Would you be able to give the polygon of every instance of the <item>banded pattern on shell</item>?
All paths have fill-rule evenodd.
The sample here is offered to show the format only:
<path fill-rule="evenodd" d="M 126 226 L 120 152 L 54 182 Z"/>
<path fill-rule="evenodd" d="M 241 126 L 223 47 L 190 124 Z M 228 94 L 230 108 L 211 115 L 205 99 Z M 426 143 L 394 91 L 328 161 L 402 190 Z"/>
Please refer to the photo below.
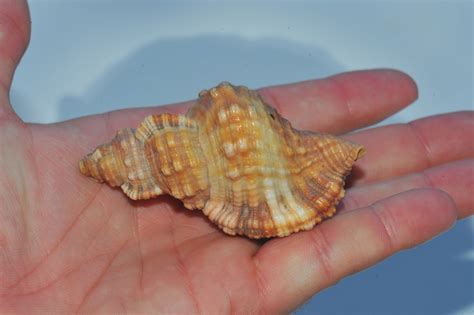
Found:
<path fill-rule="evenodd" d="M 331 135 L 293 129 L 288 121 L 280 116 L 276 110 L 262 100 L 258 93 L 241 86 L 237 87 L 225 82 L 212 89 L 202 91 L 197 102 L 189 109 L 186 115 L 161 114 L 148 116 L 137 128 L 120 130 L 111 142 L 100 146 L 80 161 L 80 169 L 83 174 L 113 186 L 119 186 L 131 199 L 148 199 L 165 193 L 181 200 L 187 209 L 199 209 L 225 232 L 232 235 L 238 234 L 253 238 L 285 236 L 297 231 L 310 229 L 316 224 L 334 214 L 338 203 L 344 195 L 344 181 L 354 163 L 365 152 L 362 146 Z"/>

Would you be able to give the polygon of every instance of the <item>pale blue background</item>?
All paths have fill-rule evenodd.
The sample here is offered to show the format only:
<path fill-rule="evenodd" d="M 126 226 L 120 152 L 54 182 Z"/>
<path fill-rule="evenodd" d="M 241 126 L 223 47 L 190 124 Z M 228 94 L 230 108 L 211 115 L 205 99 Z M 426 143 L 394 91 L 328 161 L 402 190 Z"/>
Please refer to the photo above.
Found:
<path fill-rule="evenodd" d="M 473 104 L 473 4 L 469 1 L 320 2 L 308 1 L 285 2 L 281 1 L 208 1 L 70 1 L 30 0 L 33 32 L 31 44 L 15 77 L 12 94 L 13 105 L 23 119 L 33 122 L 52 122 L 120 108 L 176 102 L 195 98 L 199 90 L 225 80 L 255 88 L 268 85 L 321 77 L 348 70 L 382 67 L 398 68 L 412 75 L 419 85 L 420 96 L 414 105 L 390 118 L 384 123 L 403 122 L 432 114 L 472 108 Z M 397 255 L 370 269 L 348 278 L 320 294 L 295 313 L 305 314 L 474 314 L 473 287 L 474 268 L 473 219 L 460 222 L 450 231 L 426 244 Z"/>

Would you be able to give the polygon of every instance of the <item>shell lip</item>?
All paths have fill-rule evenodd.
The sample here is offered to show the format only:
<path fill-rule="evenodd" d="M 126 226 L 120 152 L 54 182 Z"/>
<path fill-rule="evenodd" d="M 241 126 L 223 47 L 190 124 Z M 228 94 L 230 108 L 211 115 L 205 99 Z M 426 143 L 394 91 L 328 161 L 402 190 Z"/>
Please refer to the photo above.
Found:
<path fill-rule="evenodd" d="M 86 165 L 87 161 L 86 163 L 86 158 L 79 160 L 79 169 L 82 174 L 86 176 L 90 176 L 90 173 L 88 167 Z"/>
<path fill-rule="evenodd" d="M 97 178 L 92 174 L 90 166 L 87 165 L 90 164 L 89 159 L 89 155 L 87 155 L 87 156 L 79 161 L 79 170 L 81 174 L 85 176 L 90 178 L 96 182 L 101 183 L 105 182 L 104 181 L 103 179 L 99 178 Z"/>
<path fill-rule="evenodd" d="M 353 157 L 354 161 L 355 161 L 365 156 L 367 152 L 365 148 L 366 147 L 360 146 L 359 145 L 357 149 L 353 151 Z"/>

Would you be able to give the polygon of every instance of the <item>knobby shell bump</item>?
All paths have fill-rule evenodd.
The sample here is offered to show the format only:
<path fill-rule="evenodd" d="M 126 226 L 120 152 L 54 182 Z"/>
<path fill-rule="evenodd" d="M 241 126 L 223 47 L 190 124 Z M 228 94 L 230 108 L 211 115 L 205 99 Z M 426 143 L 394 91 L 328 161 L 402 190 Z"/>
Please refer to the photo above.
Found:
<path fill-rule="evenodd" d="M 258 93 L 243 86 L 235 86 L 225 82 L 214 88 L 199 93 L 199 98 L 185 115 L 166 114 L 150 115 L 135 129 L 120 129 L 110 143 L 101 145 L 80 161 L 80 173 L 113 186 L 119 186 L 127 196 L 135 200 L 152 198 L 166 193 L 181 200 L 187 209 L 201 209 L 206 216 L 226 233 L 243 235 L 252 238 L 282 237 L 301 230 L 307 230 L 335 213 L 337 204 L 344 195 L 344 181 L 356 160 L 366 152 L 362 146 L 331 135 L 316 132 L 295 130 L 276 110 L 262 100 Z"/>

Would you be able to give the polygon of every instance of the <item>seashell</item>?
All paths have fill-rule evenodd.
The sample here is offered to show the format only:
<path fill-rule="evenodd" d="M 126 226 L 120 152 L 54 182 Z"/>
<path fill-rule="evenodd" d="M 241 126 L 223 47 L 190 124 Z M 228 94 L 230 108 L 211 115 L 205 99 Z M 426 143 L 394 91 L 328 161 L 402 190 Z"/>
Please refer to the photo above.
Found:
<path fill-rule="evenodd" d="M 163 114 L 147 116 L 137 129 L 120 129 L 111 142 L 100 146 L 80 161 L 80 171 L 85 175 L 113 186 L 119 186 L 130 199 L 148 199 L 164 194 L 169 194 L 181 200 L 187 209 L 201 209 L 206 216 L 226 233 L 243 235 L 252 238 L 282 237 L 301 230 L 307 230 L 335 213 L 335 207 L 344 195 L 344 181 L 354 163 L 365 151 L 362 146 L 331 135 L 293 129 L 288 121 L 280 116 L 276 110 L 264 102 L 256 91 L 224 82 L 214 88 L 200 92 L 198 100 L 185 115 Z"/>

